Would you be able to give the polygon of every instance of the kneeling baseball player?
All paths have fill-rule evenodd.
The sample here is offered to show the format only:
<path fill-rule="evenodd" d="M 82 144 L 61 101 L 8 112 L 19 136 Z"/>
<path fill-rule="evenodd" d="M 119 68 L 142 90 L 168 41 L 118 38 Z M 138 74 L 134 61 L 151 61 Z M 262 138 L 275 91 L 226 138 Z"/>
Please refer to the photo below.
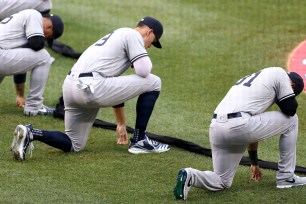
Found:
<path fill-rule="evenodd" d="M 146 49 L 152 45 L 161 49 L 160 39 L 163 33 L 163 26 L 157 19 L 147 16 L 138 23 L 135 29 L 129 28 L 120 28 L 105 36 L 89 47 L 81 56 L 68 74 L 63 85 L 63 94 L 65 109 L 65 133 L 57 131 L 51 131 L 36 129 L 30 125 L 18 125 L 15 130 L 12 146 L 12 151 L 15 159 L 20 160 L 24 160 L 26 151 L 33 141 L 37 140 L 59 149 L 65 152 L 77 152 L 83 150 L 86 144 L 91 129 L 98 112 L 100 108 L 107 107 L 113 107 L 114 112 L 117 123 L 118 144 L 128 144 L 124 107 L 124 103 L 133 98 L 138 96 L 136 107 L 136 118 L 135 131 L 132 139 L 131 137 L 128 151 L 133 154 L 150 153 L 157 153 L 164 152 L 169 150 L 169 145 L 160 143 L 152 140 L 146 136 L 146 128 L 156 101 L 158 99 L 161 88 L 161 80 L 158 76 L 151 74 L 152 64 Z M 136 74 L 121 76 L 131 65 Z"/>
<path fill-rule="evenodd" d="M 191 187 L 203 188 L 213 191 L 219 191 L 231 187 L 237 168 L 245 150 L 248 148 L 250 156 L 253 161 L 253 180 L 257 180 L 261 178 L 260 168 L 256 165 L 257 155 L 257 142 L 270 138 L 276 135 L 280 135 L 279 143 L 280 153 L 280 159 L 276 176 L 276 188 L 288 188 L 306 184 L 306 177 L 300 177 L 294 174 L 296 163 L 296 144 L 298 133 L 298 118 L 296 111 L 298 104 L 296 97 L 303 91 L 304 85 L 303 80 L 297 73 L 293 72 L 287 73 L 284 69 L 277 67 L 270 67 L 244 77 L 231 87 L 227 94 L 217 107 L 214 112 L 209 131 L 210 141 L 212 152 L 213 167 L 214 171 L 202 171 L 192 168 L 184 168 L 178 171 L 177 183 L 174 189 L 174 194 L 176 198 L 186 200 Z M 275 103 L 279 106 L 280 111 L 266 111 Z"/>

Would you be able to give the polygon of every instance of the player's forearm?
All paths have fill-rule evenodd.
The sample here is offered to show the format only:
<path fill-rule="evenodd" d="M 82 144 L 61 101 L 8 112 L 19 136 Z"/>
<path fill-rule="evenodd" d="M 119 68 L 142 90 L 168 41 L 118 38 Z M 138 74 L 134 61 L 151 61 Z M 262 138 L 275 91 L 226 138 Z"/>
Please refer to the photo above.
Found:
<path fill-rule="evenodd" d="M 113 107 L 113 113 L 114 113 L 117 124 L 117 125 L 121 126 L 122 125 L 126 125 L 126 120 L 124 106 L 120 106 L 122 107 Z"/>
<path fill-rule="evenodd" d="M 24 97 L 25 83 L 21 83 L 19 84 L 15 84 L 16 91 L 16 95 L 20 97 Z"/>

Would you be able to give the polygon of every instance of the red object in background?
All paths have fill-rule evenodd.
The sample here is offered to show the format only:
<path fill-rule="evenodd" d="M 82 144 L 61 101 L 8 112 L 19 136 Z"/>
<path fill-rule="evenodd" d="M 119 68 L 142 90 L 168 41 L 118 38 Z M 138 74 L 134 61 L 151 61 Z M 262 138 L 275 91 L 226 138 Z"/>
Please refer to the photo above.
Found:
<path fill-rule="evenodd" d="M 297 73 L 303 78 L 304 82 L 305 85 L 306 85 L 306 45 L 306 40 L 302 42 L 289 54 L 288 60 L 288 64 L 287 66 L 289 70 Z M 304 85 L 304 91 L 306 94 L 306 87 Z"/>

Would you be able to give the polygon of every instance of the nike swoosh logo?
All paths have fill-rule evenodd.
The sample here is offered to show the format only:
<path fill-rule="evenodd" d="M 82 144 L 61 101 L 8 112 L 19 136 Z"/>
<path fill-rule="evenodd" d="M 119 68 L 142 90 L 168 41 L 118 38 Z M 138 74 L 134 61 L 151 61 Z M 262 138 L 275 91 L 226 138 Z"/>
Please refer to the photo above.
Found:
<path fill-rule="evenodd" d="M 295 183 L 295 179 L 293 177 L 292 180 L 286 180 L 286 182 L 291 183 Z"/>
<path fill-rule="evenodd" d="M 144 147 L 144 142 L 142 141 L 138 141 L 137 143 L 139 146 Z"/>
<path fill-rule="evenodd" d="M 187 186 L 190 187 L 192 186 L 191 179 L 191 177 L 188 182 Z"/>

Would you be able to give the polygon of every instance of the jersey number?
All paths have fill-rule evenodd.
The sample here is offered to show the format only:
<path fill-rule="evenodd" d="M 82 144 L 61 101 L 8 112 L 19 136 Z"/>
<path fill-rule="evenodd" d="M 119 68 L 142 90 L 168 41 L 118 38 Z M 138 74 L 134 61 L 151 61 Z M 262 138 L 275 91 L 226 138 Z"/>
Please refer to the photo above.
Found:
<path fill-rule="evenodd" d="M 235 85 L 239 85 L 247 79 L 249 79 L 247 82 L 243 83 L 243 87 L 244 86 L 250 87 L 251 86 L 253 81 L 261 72 L 261 71 L 258 72 L 251 75 L 249 75 L 243 78 L 238 81 L 237 81 Z"/>
<path fill-rule="evenodd" d="M 111 36 L 113 33 L 111 33 L 107 35 L 98 41 L 95 45 L 96 46 L 103 46 Z"/>
<path fill-rule="evenodd" d="M 12 16 L 8 17 L 7 17 L 1 21 L 1 24 L 6 24 L 14 17 Z"/>

